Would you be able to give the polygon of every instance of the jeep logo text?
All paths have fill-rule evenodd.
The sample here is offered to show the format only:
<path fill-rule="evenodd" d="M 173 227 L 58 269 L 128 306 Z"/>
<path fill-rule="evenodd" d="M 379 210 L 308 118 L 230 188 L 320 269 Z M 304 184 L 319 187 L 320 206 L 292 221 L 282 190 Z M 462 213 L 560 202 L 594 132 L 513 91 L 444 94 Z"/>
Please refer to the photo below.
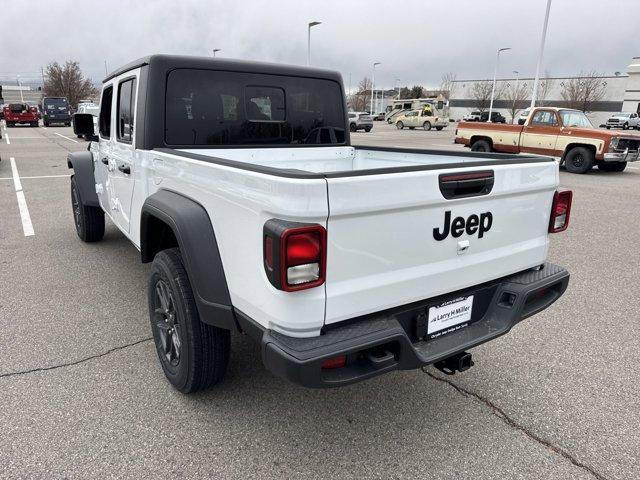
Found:
<path fill-rule="evenodd" d="M 459 237 L 466 231 L 467 235 L 472 235 L 478 232 L 478 238 L 482 238 L 485 232 L 489 231 L 492 225 L 493 217 L 491 212 L 483 213 L 479 215 L 471 214 L 466 220 L 462 217 L 456 217 L 451 222 L 451 211 L 445 211 L 444 224 L 441 229 L 433 228 L 433 236 L 437 241 L 441 241 L 448 237 L 449 233 L 455 238 Z"/>

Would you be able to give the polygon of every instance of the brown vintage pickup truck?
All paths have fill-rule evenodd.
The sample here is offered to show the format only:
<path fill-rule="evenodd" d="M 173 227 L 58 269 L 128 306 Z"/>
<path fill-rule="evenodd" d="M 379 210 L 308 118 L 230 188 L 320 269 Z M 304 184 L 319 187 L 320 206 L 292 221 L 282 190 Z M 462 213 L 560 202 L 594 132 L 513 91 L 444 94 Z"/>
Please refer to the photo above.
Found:
<path fill-rule="evenodd" d="M 640 135 L 601 130 L 594 128 L 584 113 L 577 110 L 559 108 L 539 107 L 532 110 L 524 125 L 511 125 L 471 122 L 460 122 L 456 130 L 455 143 L 463 144 L 479 152 L 530 153 L 558 157 L 570 173 L 586 173 L 596 164 L 600 170 L 620 172 L 624 170 L 628 162 L 638 161 L 640 157 Z"/>

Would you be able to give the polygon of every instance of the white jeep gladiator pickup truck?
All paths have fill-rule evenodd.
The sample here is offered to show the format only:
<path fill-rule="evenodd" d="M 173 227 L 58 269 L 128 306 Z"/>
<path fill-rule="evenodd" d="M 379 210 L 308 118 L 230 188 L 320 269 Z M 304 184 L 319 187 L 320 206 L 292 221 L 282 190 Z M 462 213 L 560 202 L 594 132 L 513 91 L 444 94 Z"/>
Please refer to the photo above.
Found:
<path fill-rule="evenodd" d="M 551 158 L 351 146 L 343 84 L 339 73 L 317 69 L 206 58 L 155 55 L 124 66 L 103 80 L 98 131 L 94 136 L 92 115 L 76 114 L 75 133 L 92 137 L 89 151 L 69 154 L 72 204 L 77 235 L 86 243 L 102 239 L 106 215 L 141 252 L 141 262 L 152 262 L 148 283 L 149 316 L 158 356 L 167 378 L 181 392 L 194 392 L 222 380 L 230 355 L 230 331 L 240 331 L 260 341 L 265 368 L 293 382 L 310 387 L 342 386 L 398 369 L 413 369 L 430 364 L 450 374 L 473 365 L 467 349 L 507 333 L 516 323 L 548 307 L 564 293 L 570 277 L 565 269 L 547 262 L 549 234 L 564 230 L 569 223 L 571 191 L 558 192 L 559 170 Z"/>

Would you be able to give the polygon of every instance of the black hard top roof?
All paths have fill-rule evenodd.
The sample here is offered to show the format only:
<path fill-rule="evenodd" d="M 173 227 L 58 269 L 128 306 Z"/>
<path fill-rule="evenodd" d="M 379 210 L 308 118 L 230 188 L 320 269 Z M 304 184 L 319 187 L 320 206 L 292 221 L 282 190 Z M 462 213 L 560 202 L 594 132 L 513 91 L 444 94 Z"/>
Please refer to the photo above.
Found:
<path fill-rule="evenodd" d="M 292 65 L 221 58 L 175 55 L 157 54 L 140 58 L 125 65 L 110 73 L 102 82 L 105 82 L 128 71 L 144 66 L 151 66 L 149 68 L 169 71 L 173 69 L 181 68 L 208 69 L 283 75 L 329 79 L 341 81 L 341 75 L 335 71 L 324 69 Z"/>

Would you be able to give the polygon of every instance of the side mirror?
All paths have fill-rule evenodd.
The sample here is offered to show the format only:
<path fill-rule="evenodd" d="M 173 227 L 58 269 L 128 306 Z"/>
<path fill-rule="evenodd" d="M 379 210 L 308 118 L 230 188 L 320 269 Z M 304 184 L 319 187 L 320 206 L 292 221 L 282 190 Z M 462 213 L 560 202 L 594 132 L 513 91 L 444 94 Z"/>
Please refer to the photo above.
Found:
<path fill-rule="evenodd" d="M 73 115 L 73 125 L 74 133 L 77 135 L 85 136 L 90 138 L 95 136 L 94 126 L 93 121 L 93 115 L 89 114 L 82 113 L 78 113 Z"/>

